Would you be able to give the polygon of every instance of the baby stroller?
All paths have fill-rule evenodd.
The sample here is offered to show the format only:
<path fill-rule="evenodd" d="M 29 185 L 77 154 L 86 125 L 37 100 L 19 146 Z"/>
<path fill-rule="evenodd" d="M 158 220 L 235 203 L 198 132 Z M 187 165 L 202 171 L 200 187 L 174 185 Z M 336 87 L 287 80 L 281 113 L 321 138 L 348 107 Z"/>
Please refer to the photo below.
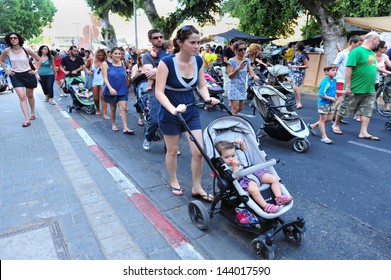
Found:
<path fill-rule="evenodd" d="M 11 90 L 11 92 L 13 92 L 13 88 L 11 87 L 9 82 L 8 81 L 8 75 L 6 75 L 4 70 L 2 66 L 0 64 L 0 94 L 5 91 L 7 90 Z"/>
<path fill-rule="evenodd" d="M 268 68 L 269 73 L 268 80 L 268 85 L 265 80 L 263 83 L 253 81 L 249 81 L 248 91 L 254 96 L 254 107 L 258 110 L 264 121 L 258 134 L 260 137 L 268 135 L 277 140 L 286 141 L 294 140 L 292 144 L 295 151 L 300 152 L 304 152 L 309 149 L 310 143 L 307 137 L 309 136 L 309 132 L 308 128 L 298 114 L 294 111 L 293 106 L 295 105 L 292 85 L 284 80 L 284 78 L 288 73 L 287 66 L 277 65 Z"/>
<path fill-rule="evenodd" d="M 273 166 L 279 161 L 275 159 L 266 160 L 266 153 L 259 149 L 256 135 L 252 126 L 247 120 L 238 116 L 223 116 L 212 121 L 203 133 L 203 137 L 205 145 L 205 151 L 193 137 L 193 140 L 213 172 L 213 189 L 215 197 L 208 211 L 203 203 L 197 200 L 191 201 L 188 207 L 189 216 L 196 227 L 202 230 L 207 229 L 213 216 L 218 212 L 239 228 L 257 235 L 250 245 L 255 256 L 273 260 L 275 248 L 273 243 L 278 232 L 282 231 L 288 242 L 298 245 L 304 240 L 305 223 L 302 218 L 289 222 L 284 222 L 280 216 L 289 211 L 293 205 L 293 201 L 286 205 L 275 214 L 266 213 L 249 195 L 240 185 L 237 179 L 251 174 L 265 167 L 269 173 L 279 177 Z M 218 154 L 214 147 L 217 142 L 221 140 L 233 141 L 239 138 L 246 142 L 247 152 L 237 150 L 237 156 L 244 162 L 248 162 L 248 167 L 233 174 Z M 269 185 L 262 185 L 258 184 L 262 195 L 267 203 L 275 204 L 274 195 Z M 289 195 L 288 191 L 282 183 L 281 186 L 282 194 Z M 247 216 L 245 222 L 237 217 L 239 213 Z M 178 115 L 183 125 L 188 128 L 181 115 Z M 229 112 L 229 109 L 223 104 L 219 105 Z M 220 209 L 216 208 L 220 202 Z"/>
<path fill-rule="evenodd" d="M 64 93 L 69 94 L 71 95 L 72 99 L 72 105 L 68 105 L 67 107 L 67 111 L 71 114 L 73 109 L 79 110 L 82 109 L 89 115 L 95 114 L 96 111 L 93 97 L 87 98 L 78 96 L 77 94 L 78 86 L 79 83 L 84 83 L 84 79 L 80 76 L 75 76 L 77 77 L 66 77 L 65 80 L 65 84 L 63 88 Z"/>

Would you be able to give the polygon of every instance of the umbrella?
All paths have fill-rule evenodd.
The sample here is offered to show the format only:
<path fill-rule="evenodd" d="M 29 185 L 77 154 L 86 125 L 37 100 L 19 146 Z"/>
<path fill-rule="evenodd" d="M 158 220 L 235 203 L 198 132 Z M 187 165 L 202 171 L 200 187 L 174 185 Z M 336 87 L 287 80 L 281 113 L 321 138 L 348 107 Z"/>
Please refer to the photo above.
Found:
<path fill-rule="evenodd" d="M 223 33 L 216 34 L 213 36 L 223 37 L 227 39 L 228 41 L 232 39 L 239 40 L 243 40 L 249 42 L 253 42 L 266 43 L 274 40 L 277 38 L 271 38 L 259 36 L 256 36 L 248 34 L 234 28 L 232 28 L 232 29 L 228 31 Z"/>

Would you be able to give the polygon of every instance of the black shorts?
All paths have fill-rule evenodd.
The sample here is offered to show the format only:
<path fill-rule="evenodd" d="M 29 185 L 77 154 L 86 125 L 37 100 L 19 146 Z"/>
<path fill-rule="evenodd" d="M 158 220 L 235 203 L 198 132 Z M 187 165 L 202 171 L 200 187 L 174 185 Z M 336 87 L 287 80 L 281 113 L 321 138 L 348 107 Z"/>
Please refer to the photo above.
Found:
<path fill-rule="evenodd" d="M 14 88 L 23 87 L 27 88 L 32 89 L 37 87 L 37 79 L 35 76 L 35 74 L 30 74 L 28 70 L 27 72 L 23 72 L 17 73 L 16 71 L 14 75 L 10 75 L 10 77 L 12 85 Z"/>

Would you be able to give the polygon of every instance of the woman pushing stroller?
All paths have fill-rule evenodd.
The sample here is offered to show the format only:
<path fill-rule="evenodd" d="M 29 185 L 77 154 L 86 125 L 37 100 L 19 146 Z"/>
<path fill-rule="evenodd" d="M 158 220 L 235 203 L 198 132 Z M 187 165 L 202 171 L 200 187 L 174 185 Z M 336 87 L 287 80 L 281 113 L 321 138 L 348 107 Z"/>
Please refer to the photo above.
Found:
<path fill-rule="evenodd" d="M 239 184 L 244 190 L 248 191 L 251 196 L 257 204 L 263 208 L 265 212 L 270 213 L 275 213 L 280 210 L 282 205 L 288 204 L 293 200 L 292 196 L 282 195 L 281 189 L 279 181 L 277 177 L 271 174 L 267 173 L 266 168 L 258 171 L 253 174 L 259 179 L 261 183 L 270 184 L 272 192 L 275 196 L 275 201 L 277 205 L 266 202 L 262 196 L 259 190 L 257 183 L 252 179 L 247 176 L 244 176 L 238 179 Z M 224 162 L 231 168 L 233 172 L 237 172 L 244 168 L 244 165 L 238 159 L 236 155 L 236 150 L 235 145 L 239 145 L 240 151 L 246 152 L 247 148 L 243 140 L 241 139 L 236 139 L 233 143 L 228 141 L 223 140 L 216 143 L 215 147 L 217 151 L 220 155 Z"/>

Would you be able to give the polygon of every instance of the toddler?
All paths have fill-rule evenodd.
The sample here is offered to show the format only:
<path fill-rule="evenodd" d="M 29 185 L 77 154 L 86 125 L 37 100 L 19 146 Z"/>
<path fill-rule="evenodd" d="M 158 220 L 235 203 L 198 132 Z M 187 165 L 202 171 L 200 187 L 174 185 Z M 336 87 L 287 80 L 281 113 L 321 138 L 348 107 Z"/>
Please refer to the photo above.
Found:
<path fill-rule="evenodd" d="M 275 197 L 275 201 L 277 205 L 273 204 L 267 203 L 262 196 L 259 190 L 257 183 L 251 179 L 245 176 L 238 179 L 238 181 L 242 188 L 248 192 L 252 197 L 257 204 L 263 208 L 266 213 L 276 213 L 281 209 L 281 205 L 285 205 L 291 202 L 293 198 L 290 196 L 282 195 L 279 181 L 277 177 L 269 173 L 264 169 L 258 171 L 253 174 L 263 183 L 271 185 L 271 189 Z M 244 152 L 246 151 L 246 145 L 242 139 L 237 139 L 234 143 L 227 141 L 221 141 L 216 144 L 215 147 L 218 152 L 225 163 L 230 167 L 233 172 L 236 172 L 240 170 L 244 167 L 242 163 L 237 159 L 236 154 L 235 144 L 239 145 L 241 150 Z"/>
<path fill-rule="evenodd" d="M 90 92 L 89 91 L 86 87 L 85 89 L 84 83 L 79 83 L 77 93 L 78 96 L 80 97 L 89 99 L 93 94 L 94 93 Z"/>

